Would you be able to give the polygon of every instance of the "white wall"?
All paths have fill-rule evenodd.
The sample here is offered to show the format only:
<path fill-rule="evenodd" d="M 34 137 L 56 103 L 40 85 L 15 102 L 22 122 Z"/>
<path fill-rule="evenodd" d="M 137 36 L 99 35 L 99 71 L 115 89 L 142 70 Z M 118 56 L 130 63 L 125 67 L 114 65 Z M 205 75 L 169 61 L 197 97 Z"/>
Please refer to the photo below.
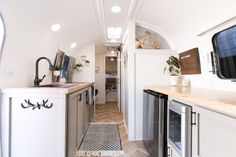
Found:
<path fill-rule="evenodd" d="M 122 74 L 123 74 L 121 79 L 123 79 L 122 83 L 123 91 L 122 89 L 123 96 L 122 100 L 124 111 L 123 111 L 125 126 L 127 128 L 128 134 L 128 139 L 131 140 L 135 140 L 135 112 L 134 108 L 135 104 L 135 77 L 135 63 L 134 59 L 135 41 L 135 22 L 133 21 L 129 21 L 127 30 L 126 35 L 124 38 L 124 48 L 122 54 L 122 60 L 123 58 L 122 65 L 123 65 L 122 70 Z M 126 60 L 126 65 L 124 65 L 125 60 Z"/>
<path fill-rule="evenodd" d="M 220 80 L 217 76 L 210 73 L 211 69 L 211 62 L 209 53 L 213 50 L 211 39 L 214 33 L 230 26 L 235 25 L 236 21 L 235 19 L 205 34 L 200 37 L 196 35 L 207 30 L 235 16 L 235 12 L 236 0 L 230 0 L 227 1 L 223 0 L 207 0 L 209 1 L 201 0 L 196 1 L 192 0 L 181 0 L 177 1 L 165 0 L 149 0 L 144 3 L 143 7 L 138 16 L 136 20 L 153 25 L 157 28 L 165 31 L 168 37 L 172 41 L 173 45 L 172 49 L 177 49 L 179 53 L 195 47 L 199 48 L 201 63 L 202 75 L 197 75 L 185 76 L 191 79 L 191 83 L 193 87 L 210 88 L 231 91 L 236 91 L 236 84 L 234 81 L 233 83 L 227 80 Z"/>
<path fill-rule="evenodd" d="M 76 82 L 95 82 L 95 45 L 93 44 L 86 46 L 79 51 L 80 52 L 73 53 L 70 55 L 76 58 L 76 63 L 85 63 L 82 60 L 81 56 L 86 56 L 86 60 L 89 60 L 90 62 L 89 66 L 84 65 L 82 70 L 80 71 L 75 70 L 74 72 L 73 81 Z"/>
<path fill-rule="evenodd" d="M 44 56 L 49 58 L 53 62 L 58 48 L 62 48 L 64 51 L 68 52 L 71 42 L 77 42 L 78 46 L 71 52 L 78 50 L 85 45 L 102 40 L 100 28 L 98 27 L 99 22 L 94 13 L 93 7 L 90 1 L 79 1 L 73 0 L 69 3 L 65 0 L 60 1 L 60 3 L 54 3 L 54 1 L 49 1 L 45 0 L 37 1 L 24 0 L 18 1 L 0 0 L 0 10 L 4 18 L 6 25 L 6 40 L 3 51 L 3 55 L 1 59 L 0 70 L 0 88 L 5 87 L 12 87 L 28 85 L 32 85 L 34 80 L 35 62 L 38 57 Z M 45 73 L 47 76 L 42 83 L 47 83 L 51 81 L 50 73 L 48 69 L 48 65 L 45 61 L 41 61 L 39 69 L 40 75 L 41 78 Z M 62 27 L 59 32 L 52 32 L 50 28 L 53 23 L 60 23 Z M 77 15 L 75 19 L 73 15 Z"/>
<path fill-rule="evenodd" d="M 128 120 L 128 94 L 127 96 L 128 90 L 127 73 L 127 67 L 124 62 L 126 56 L 125 55 L 128 51 L 128 34 L 126 34 L 126 38 L 127 37 L 123 44 L 121 54 L 121 103 L 123 115 L 123 119 L 124 123 L 127 133 L 128 133 L 128 123 L 129 125 Z"/>
<path fill-rule="evenodd" d="M 4 46 L 2 58 L 0 68 L 0 87 L 11 87 L 23 85 L 33 85 L 33 83 L 35 72 L 35 63 L 36 59 L 42 56 L 48 57 L 52 61 L 53 61 L 57 51 L 56 45 L 56 41 L 50 41 L 44 40 L 43 34 L 41 34 L 32 28 L 27 25 L 28 22 L 23 20 L 20 22 L 24 23 L 25 21 L 25 25 L 21 24 L 18 20 L 11 16 L 15 15 L 5 15 L 5 19 L 7 31 L 5 44 Z M 44 61 L 41 61 L 39 67 L 40 78 L 45 74 L 47 74 L 47 78 L 44 79 L 44 83 L 48 81 L 46 80 L 50 80 L 50 74 L 48 68 L 48 63 Z"/>
<path fill-rule="evenodd" d="M 198 75 L 187 75 L 184 77 L 191 79 L 191 82 L 192 86 L 197 87 L 208 88 L 221 90 L 232 91 L 236 91 L 236 82 L 232 82 L 229 80 L 223 80 L 217 77 L 217 75 L 213 75 L 210 71 L 212 71 L 211 65 L 211 61 L 210 52 L 213 51 L 212 42 L 211 40 L 213 35 L 217 32 L 236 24 L 236 19 L 233 21 L 223 25 L 212 31 L 200 37 L 193 35 L 195 36 L 191 36 L 186 40 L 185 38 L 181 38 L 177 45 L 180 53 L 181 52 L 190 49 L 194 47 L 198 47 L 199 49 L 201 65 L 202 74 Z"/>
<path fill-rule="evenodd" d="M 100 69 L 96 72 L 95 73 L 95 88 L 98 89 L 98 96 L 96 102 L 98 104 L 105 104 L 105 76 L 105 55 L 103 54 L 97 54 L 95 57 L 95 66 L 96 66 Z"/>

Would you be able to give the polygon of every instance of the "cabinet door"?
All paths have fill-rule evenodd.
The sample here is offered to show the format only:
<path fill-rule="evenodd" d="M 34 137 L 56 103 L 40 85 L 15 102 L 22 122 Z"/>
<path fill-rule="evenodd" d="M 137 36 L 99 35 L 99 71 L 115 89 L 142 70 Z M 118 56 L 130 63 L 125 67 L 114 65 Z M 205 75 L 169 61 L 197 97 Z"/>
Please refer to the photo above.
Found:
<path fill-rule="evenodd" d="M 67 157 L 73 157 L 75 154 L 77 150 L 77 117 L 78 105 L 77 107 L 78 101 L 78 94 L 76 93 L 74 94 L 70 94 L 69 97 L 68 103 L 67 105 L 68 109 L 67 113 L 68 117 L 67 122 L 68 127 L 67 128 Z"/>
<path fill-rule="evenodd" d="M 84 130 L 83 127 L 84 124 L 83 123 L 84 119 L 83 121 L 83 114 L 84 116 L 83 110 L 83 106 L 84 100 L 83 93 L 80 93 L 78 96 L 78 101 L 77 116 L 77 147 L 78 149 L 80 145 L 84 135 L 83 130 Z"/>
<path fill-rule="evenodd" d="M 167 156 L 170 157 L 181 157 L 181 155 L 176 152 L 178 151 L 174 151 L 176 150 L 168 143 L 168 152 Z"/>
<path fill-rule="evenodd" d="M 89 90 L 87 90 L 83 93 L 84 97 L 84 118 L 83 116 L 84 120 L 84 131 L 83 129 L 84 133 L 85 133 L 89 125 L 90 119 L 90 105 L 89 107 L 90 103 L 89 105 L 90 101 L 89 94 Z"/>
<path fill-rule="evenodd" d="M 196 112 L 198 112 L 198 129 L 197 127 L 198 140 L 196 141 L 200 142 L 197 144 L 198 148 L 198 153 L 197 155 L 201 157 L 235 157 L 236 151 L 235 147 L 236 141 L 236 119 L 225 115 L 221 114 L 205 109 L 199 107 L 195 107 Z"/>
<path fill-rule="evenodd" d="M 63 95 L 51 95 L 39 94 L 23 95 L 18 94 L 8 98 L 9 102 L 8 104 L 3 104 L 9 108 L 9 128 L 3 127 L 3 133 L 8 130 L 9 137 L 8 141 L 3 141 L 4 148 L 8 142 L 7 146 L 9 146 L 8 151 L 4 149 L 4 156 L 17 157 L 51 157 L 55 156 L 60 157 L 64 157 L 65 153 L 65 103 Z M 4 110 L 5 113 L 8 110 Z M 7 156 L 5 153 L 9 153 Z"/>

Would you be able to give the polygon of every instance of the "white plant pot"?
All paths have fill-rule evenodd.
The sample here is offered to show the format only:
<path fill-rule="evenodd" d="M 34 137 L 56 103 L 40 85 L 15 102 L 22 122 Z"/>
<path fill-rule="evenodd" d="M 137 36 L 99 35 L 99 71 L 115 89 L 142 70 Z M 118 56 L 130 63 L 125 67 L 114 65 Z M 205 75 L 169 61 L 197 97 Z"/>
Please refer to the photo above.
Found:
<path fill-rule="evenodd" d="M 76 68 L 78 71 L 82 71 L 83 69 L 83 67 L 78 67 Z"/>
<path fill-rule="evenodd" d="M 181 81 L 182 83 L 181 76 L 170 76 L 169 85 L 176 86 L 181 86 Z"/>
<path fill-rule="evenodd" d="M 53 73 L 54 76 L 60 76 L 60 70 L 54 70 Z"/>

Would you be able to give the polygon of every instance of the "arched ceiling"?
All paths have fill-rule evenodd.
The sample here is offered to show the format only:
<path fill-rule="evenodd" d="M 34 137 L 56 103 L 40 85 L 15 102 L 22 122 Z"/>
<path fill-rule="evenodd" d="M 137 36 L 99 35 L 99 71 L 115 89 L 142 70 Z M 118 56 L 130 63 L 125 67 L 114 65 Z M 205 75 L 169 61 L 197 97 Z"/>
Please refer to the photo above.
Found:
<path fill-rule="evenodd" d="M 42 39 L 47 44 L 52 40 L 59 45 L 68 45 L 72 42 L 78 43 L 78 48 L 90 43 L 103 43 L 109 40 L 106 32 L 108 27 L 122 27 L 122 35 L 124 34 L 128 20 L 133 19 L 154 25 L 162 29 L 171 34 L 173 38 L 177 38 L 177 36 L 185 34 L 192 35 L 196 35 L 222 21 L 236 15 L 235 7 L 236 0 L 196 0 L 116 0 L 35 0 L 1 0 L 0 5 L 1 10 L 6 17 L 6 25 L 15 29 L 25 28 L 21 30 L 33 32 L 35 37 Z M 50 28 L 53 23 L 60 23 L 62 27 L 60 31 L 56 33 L 51 32 Z M 121 12 L 117 14 L 111 13 L 111 6 L 116 5 L 121 6 Z M 121 41 L 122 37 L 121 38 L 117 41 Z"/>
<path fill-rule="evenodd" d="M 204 31 L 222 22 L 235 16 L 236 14 L 235 8 L 236 4 L 236 0 L 226 0 L 228 1 L 222 0 L 145 0 L 144 4 L 141 10 L 136 18 L 137 20 L 152 24 L 163 29 L 170 34 L 177 40 L 178 36 L 182 36 L 186 35 L 191 36 L 195 36 Z"/>
<path fill-rule="evenodd" d="M 6 21 L 6 25 L 12 29 L 18 29 L 22 28 L 22 31 L 27 31 L 35 34 L 34 36 L 43 40 L 44 40 L 45 44 L 51 40 L 55 40 L 58 45 L 70 44 L 72 42 L 76 42 L 80 47 L 89 43 L 97 43 L 103 41 L 103 37 L 97 16 L 91 0 L 32 0 L 0 0 L 0 8 Z M 59 23 L 61 26 L 61 30 L 55 33 L 51 31 L 51 24 Z"/>

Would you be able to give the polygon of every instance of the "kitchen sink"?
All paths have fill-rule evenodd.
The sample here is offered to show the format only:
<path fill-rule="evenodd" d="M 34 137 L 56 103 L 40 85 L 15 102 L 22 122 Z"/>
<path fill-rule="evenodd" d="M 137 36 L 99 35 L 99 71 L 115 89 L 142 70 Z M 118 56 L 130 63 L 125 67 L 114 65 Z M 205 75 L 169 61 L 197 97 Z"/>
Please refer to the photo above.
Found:
<path fill-rule="evenodd" d="M 36 87 L 43 87 L 58 88 L 68 88 L 76 85 L 80 85 L 81 83 L 81 85 L 87 83 L 85 82 L 75 82 L 73 83 L 58 83 L 48 84 L 37 86 L 33 86 Z"/>

